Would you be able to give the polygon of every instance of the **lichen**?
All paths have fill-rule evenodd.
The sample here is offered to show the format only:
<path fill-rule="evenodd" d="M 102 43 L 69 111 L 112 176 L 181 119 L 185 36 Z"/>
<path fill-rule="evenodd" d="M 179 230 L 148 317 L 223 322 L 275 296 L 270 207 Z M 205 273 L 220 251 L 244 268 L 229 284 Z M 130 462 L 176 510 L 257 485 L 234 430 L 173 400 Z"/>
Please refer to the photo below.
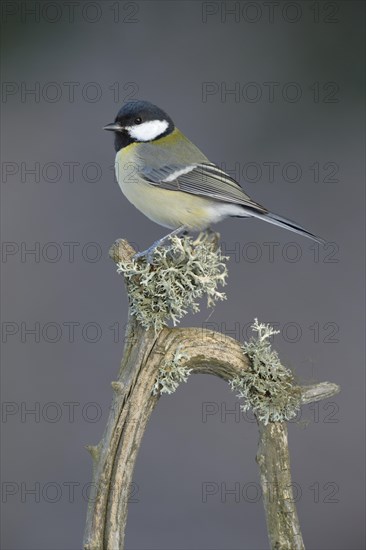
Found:
<path fill-rule="evenodd" d="M 180 347 L 178 347 L 171 361 L 164 361 L 162 365 L 160 366 L 158 376 L 154 385 L 152 393 L 155 395 L 165 393 L 170 394 L 174 393 L 181 382 L 186 382 L 192 370 L 181 363 L 188 359 L 188 355 L 180 351 Z"/>
<path fill-rule="evenodd" d="M 259 323 L 256 318 L 252 328 L 258 335 L 242 345 L 244 353 L 250 358 L 250 368 L 229 382 L 231 389 L 238 392 L 237 397 L 245 399 L 245 403 L 240 407 L 244 410 L 252 409 L 256 417 L 266 425 L 270 422 L 280 422 L 292 419 L 300 408 L 301 388 L 295 384 L 294 377 L 291 371 L 282 365 L 277 352 L 271 348 L 270 337 L 279 333 L 267 324 Z"/>
<path fill-rule="evenodd" d="M 167 246 L 160 246 L 155 249 L 149 263 L 145 257 L 133 258 L 126 262 L 117 263 L 117 271 L 124 274 L 129 294 L 131 313 L 145 328 L 154 327 L 157 332 L 170 320 L 175 326 L 189 310 L 195 312 L 199 311 L 198 299 L 207 296 L 207 305 L 212 306 L 216 301 L 226 299 L 225 293 L 217 291 L 218 285 L 226 285 L 227 270 L 225 262 L 227 258 L 223 256 L 217 245 L 217 234 L 211 233 L 201 233 L 196 240 L 188 236 L 179 237 L 174 235 Z"/>

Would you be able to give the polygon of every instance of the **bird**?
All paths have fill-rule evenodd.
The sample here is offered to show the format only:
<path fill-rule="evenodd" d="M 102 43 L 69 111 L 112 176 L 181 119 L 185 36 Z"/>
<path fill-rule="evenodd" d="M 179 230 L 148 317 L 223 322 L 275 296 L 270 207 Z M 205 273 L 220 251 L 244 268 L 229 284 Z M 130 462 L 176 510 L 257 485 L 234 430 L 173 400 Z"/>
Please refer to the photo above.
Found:
<path fill-rule="evenodd" d="M 228 217 L 256 218 L 288 230 L 324 245 L 324 240 L 310 232 L 291 220 L 273 213 L 249 197 L 239 183 L 218 166 L 210 161 L 175 125 L 171 117 L 163 110 L 149 101 L 136 100 L 125 103 L 120 109 L 114 121 L 102 129 L 114 132 L 115 162 L 116 179 L 123 193 L 130 202 L 151 220 L 172 231 L 157 241 L 145 251 L 138 253 L 138 256 L 151 256 L 156 247 L 163 244 L 174 235 L 189 231 L 202 231 L 208 229 L 214 224 Z"/>

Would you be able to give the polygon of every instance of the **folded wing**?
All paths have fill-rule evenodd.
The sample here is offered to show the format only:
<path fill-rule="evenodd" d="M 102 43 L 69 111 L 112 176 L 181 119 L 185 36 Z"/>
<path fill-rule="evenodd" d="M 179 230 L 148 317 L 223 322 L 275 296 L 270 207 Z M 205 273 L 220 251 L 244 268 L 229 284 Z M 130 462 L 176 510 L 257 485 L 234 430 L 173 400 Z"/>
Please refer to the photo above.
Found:
<path fill-rule="evenodd" d="M 185 192 L 209 198 L 215 200 L 243 206 L 244 207 L 263 214 L 269 212 L 265 208 L 255 202 L 246 194 L 238 183 L 216 165 L 208 162 L 191 164 L 184 166 L 176 164 L 167 165 L 146 169 L 143 168 L 141 174 L 144 179 L 152 185 L 158 186 L 163 189 Z"/>

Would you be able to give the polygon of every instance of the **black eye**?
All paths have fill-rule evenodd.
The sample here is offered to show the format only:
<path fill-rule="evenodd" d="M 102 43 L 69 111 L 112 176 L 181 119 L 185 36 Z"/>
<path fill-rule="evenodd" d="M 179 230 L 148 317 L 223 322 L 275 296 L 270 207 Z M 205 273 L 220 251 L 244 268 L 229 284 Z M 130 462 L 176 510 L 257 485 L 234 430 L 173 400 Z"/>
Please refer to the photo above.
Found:
<path fill-rule="evenodd" d="M 135 124 L 140 124 L 142 123 L 142 119 L 141 117 L 137 117 L 134 121 Z"/>

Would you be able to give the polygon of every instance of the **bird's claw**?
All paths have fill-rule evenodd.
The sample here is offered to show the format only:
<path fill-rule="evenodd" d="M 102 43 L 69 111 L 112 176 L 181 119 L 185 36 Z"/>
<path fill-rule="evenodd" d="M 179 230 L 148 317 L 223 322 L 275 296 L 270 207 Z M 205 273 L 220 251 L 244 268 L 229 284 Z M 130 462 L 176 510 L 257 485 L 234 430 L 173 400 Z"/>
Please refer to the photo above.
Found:
<path fill-rule="evenodd" d="M 173 236 L 181 234 L 186 234 L 187 232 L 184 226 L 180 226 L 170 233 L 152 244 L 147 250 L 136 253 L 133 257 L 136 261 L 141 258 L 146 258 L 147 263 L 152 264 L 153 262 L 154 253 L 157 247 L 166 244 Z"/>
<path fill-rule="evenodd" d="M 137 252 L 133 257 L 134 260 L 138 260 L 142 258 L 145 258 L 148 264 L 152 264 L 153 262 L 154 252 L 157 246 L 153 245 L 152 246 L 145 250 L 140 252 Z"/>

